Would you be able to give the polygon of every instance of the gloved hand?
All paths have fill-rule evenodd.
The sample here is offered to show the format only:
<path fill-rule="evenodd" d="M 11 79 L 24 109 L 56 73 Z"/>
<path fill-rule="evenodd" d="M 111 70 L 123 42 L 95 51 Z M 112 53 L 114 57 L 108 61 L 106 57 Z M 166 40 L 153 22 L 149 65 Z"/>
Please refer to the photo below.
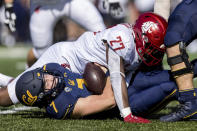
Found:
<path fill-rule="evenodd" d="M 13 4 L 8 3 L 10 4 L 5 4 L 5 24 L 7 25 L 11 32 L 15 32 L 16 30 L 15 25 L 16 19 L 16 15 L 13 8 Z"/>
<path fill-rule="evenodd" d="M 135 116 L 130 113 L 129 115 L 124 118 L 124 122 L 131 123 L 150 123 L 152 122 L 148 120 L 140 117 Z"/>
<path fill-rule="evenodd" d="M 107 14 L 109 14 L 113 17 L 119 19 L 119 18 L 123 18 L 126 14 L 125 13 L 125 9 L 123 8 L 127 8 L 123 5 L 126 5 L 127 1 L 128 0 L 99 0 L 99 2 L 98 7 L 101 12 Z"/>
<path fill-rule="evenodd" d="M 109 4 L 109 12 L 112 16 L 116 18 L 117 17 L 118 17 L 123 11 L 122 7 L 121 7 L 119 2 L 112 2 L 110 3 Z"/>

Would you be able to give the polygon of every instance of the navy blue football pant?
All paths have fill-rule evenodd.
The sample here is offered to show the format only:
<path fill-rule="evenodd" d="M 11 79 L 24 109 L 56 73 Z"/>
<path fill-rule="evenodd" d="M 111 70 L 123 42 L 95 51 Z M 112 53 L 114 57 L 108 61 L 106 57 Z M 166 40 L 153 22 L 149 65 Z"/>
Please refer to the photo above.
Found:
<path fill-rule="evenodd" d="M 161 109 L 166 106 L 166 104 L 173 100 L 176 100 L 177 96 L 177 88 L 176 84 L 170 74 L 170 71 L 166 70 L 152 70 L 154 71 L 146 72 L 138 72 L 135 77 L 131 85 L 129 86 L 128 91 L 129 101 L 133 114 L 143 116 L 148 115 L 152 113 Z M 197 59 L 190 62 L 193 64 L 194 70 L 194 77 L 196 77 L 197 75 Z"/>

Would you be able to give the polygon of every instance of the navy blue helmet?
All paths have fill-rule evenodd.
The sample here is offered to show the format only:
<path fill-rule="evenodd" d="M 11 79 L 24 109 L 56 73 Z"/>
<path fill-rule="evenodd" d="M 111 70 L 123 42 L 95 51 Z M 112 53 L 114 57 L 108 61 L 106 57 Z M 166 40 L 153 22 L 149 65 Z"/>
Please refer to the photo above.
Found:
<path fill-rule="evenodd" d="M 39 108 L 46 106 L 63 90 L 64 86 L 64 80 L 62 76 L 60 76 L 54 75 L 50 73 L 51 76 L 52 75 L 59 80 L 58 81 L 56 85 L 56 86 L 48 91 L 45 91 L 44 88 L 45 82 L 44 78 L 44 74 L 49 74 L 47 71 L 43 71 L 41 68 L 37 68 L 37 69 L 32 70 L 24 73 L 24 74 L 21 75 L 16 84 L 16 95 L 18 99 L 20 102 L 21 103 L 27 106 L 32 106 L 41 107 Z"/>

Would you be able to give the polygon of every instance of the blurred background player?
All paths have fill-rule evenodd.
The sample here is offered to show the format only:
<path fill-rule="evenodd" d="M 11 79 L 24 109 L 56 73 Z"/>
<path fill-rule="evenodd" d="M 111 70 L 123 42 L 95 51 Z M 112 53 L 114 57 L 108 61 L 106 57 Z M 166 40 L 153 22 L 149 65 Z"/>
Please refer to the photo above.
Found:
<path fill-rule="evenodd" d="M 153 11 L 154 4 L 155 0 L 94 0 L 96 5 L 98 9 L 101 13 L 104 19 L 105 23 L 109 26 L 110 26 L 121 23 L 128 22 L 133 24 L 139 16 L 140 14 L 145 12 L 149 12 Z"/>
<path fill-rule="evenodd" d="M 99 31 L 105 29 L 105 24 L 104 26 L 103 20 L 101 16 L 94 5 L 88 0 L 64 0 L 66 1 L 58 0 L 49 1 L 47 0 L 37 0 L 35 1 L 30 1 L 31 18 L 30 21 L 30 29 L 32 41 L 34 48 L 30 50 L 28 54 L 27 59 L 28 66 L 31 66 L 41 55 L 48 47 L 52 45 L 53 41 L 53 32 L 55 23 L 61 18 L 61 17 L 66 16 L 75 21 L 86 29 L 92 31 Z M 66 35 L 65 33 L 65 37 L 66 39 Z"/>
<path fill-rule="evenodd" d="M 130 18 L 134 19 L 131 21 L 135 21 L 136 17 L 137 19 L 138 17 L 141 13 L 146 12 L 153 11 L 158 14 L 165 18 L 167 20 L 168 20 L 169 14 L 173 11 L 177 4 L 181 2 L 181 0 L 131 0 L 131 8 L 134 8 L 130 10 L 135 14 L 133 17 Z M 132 16 L 132 14 L 130 15 Z"/>
<path fill-rule="evenodd" d="M 21 42 L 25 44 L 30 41 L 29 28 L 29 16 L 28 0 L 18 0 L 10 1 L 12 0 L 7 0 L 7 1 L 9 4 L 10 5 L 6 5 L 6 0 L 5 3 L 3 0 L 3 5 L 1 8 L 0 17 L 0 21 L 2 21 L 1 26 L 1 44 L 2 44 L 8 47 L 12 47 L 19 42 L 19 43 Z"/>
<path fill-rule="evenodd" d="M 13 1 L 11 0 L 1 0 L 0 7 L 0 36 L 1 44 L 8 46 L 8 47 L 13 46 L 14 46 L 16 42 L 15 38 L 13 34 L 14 31 L 15 33 L 16 27 L 15 29 L 16 16 L 14 12 L 13 5 Z"/>
<path fill-rule="evenodd" d="M 117 24 L 126 22 L 126 18 L 128 15 L 128 5 L 129 1 L 127 0 L 93 0 L 96 2 L 94 2 L 96 6 L 101 13 L 105 22 L 106 26 L 109 27 L 114 25 Z"/>
<path fill-rule="evenodd" d="M 16 19 L 16 15 L 14 11 L 13 4 L 14 6 L 13 1 L 14 0 L 4 0 L 5 6 L 4 5 L 5 9 L 5 13 L 4 11 L 5 15 L 5 23 L 9 28 L 11 32 L 12 32 L 16 31 L 15 24 Z"/>
<path fill-rule="evenodd" d="M 148 12 L 152 12 L 153 10 L 155 0 L 130 0 L 129 8 L 130 10 L 129 18 L 128 18 L 131 23 L 134 23 L 137 18 L 138 18 L 141 13 Z"/>

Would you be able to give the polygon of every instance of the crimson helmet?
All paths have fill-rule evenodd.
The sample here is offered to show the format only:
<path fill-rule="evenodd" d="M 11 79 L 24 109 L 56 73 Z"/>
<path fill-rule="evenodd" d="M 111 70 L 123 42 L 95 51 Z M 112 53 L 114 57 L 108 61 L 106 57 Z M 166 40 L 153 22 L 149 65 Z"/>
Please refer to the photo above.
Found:
<path fill-rule="evenodd" d="M 166 33 L 167 25 L 167 24 L 166 20 L 162 17 L 154 13 L 148 12 L 139 16 L 139 17 L 136 21 L 135 25 L 133 27 L 134 32 L 135 36 L 136 48 L 139 55 L 144 63 L 148 66 L 152 66 L 156 65 L 160 62 L 162 61 L 165 51 L 164 41 L 164 37 Z"/>

